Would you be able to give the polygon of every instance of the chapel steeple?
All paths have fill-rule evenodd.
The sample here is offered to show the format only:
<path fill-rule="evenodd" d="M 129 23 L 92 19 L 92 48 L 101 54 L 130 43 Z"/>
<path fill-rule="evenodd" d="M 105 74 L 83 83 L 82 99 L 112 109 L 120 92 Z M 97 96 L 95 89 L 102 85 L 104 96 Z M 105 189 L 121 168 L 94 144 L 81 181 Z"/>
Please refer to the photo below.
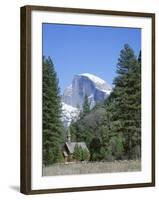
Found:
<path fill-rule="evenodd" d="M 71 137 L 70 128 L 68 128 L 67 133 L 67 142 L 71 142 Z"/>

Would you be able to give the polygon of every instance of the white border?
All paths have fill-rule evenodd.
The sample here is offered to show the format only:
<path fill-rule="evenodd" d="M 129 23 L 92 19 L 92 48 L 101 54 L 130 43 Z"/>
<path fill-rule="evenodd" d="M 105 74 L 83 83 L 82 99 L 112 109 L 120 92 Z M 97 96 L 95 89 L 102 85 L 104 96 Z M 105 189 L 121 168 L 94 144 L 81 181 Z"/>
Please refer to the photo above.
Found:
<path fill-rule="evenodd" d="M 129 17 L 119 16 L 87 14 L 67 13 L 39 11 L 32 11 L 32 25 L 31 29 L 32 31 L 31 35 L 32 41 L 32 59 L 31 63 L 32 67 L 32 133 L 31 141 L 32 141 L 31 147 L 32 149 L 31 156 L 32 160 L 31 161 L 32 164 L 31 169 L 32 173 L 31 182 L 31 186 L 32 190 L 39 189 L 53 189 L 57 188 L 80 187 L 88 186 L 111 185 L 122 184 L 143 183 L 147 183 L 151 182 L 151 126 L 152 128 L 151 119 L 151 18 Z M 142 172 L 129 172 L 105 174 L 74 175 L 68 176 L 58 176 L 42 177 L 42 66 L 42 23 L 53 23 L 72 24 L 95 25 L 123 27 L 131 27 L 142 28 Z"/>

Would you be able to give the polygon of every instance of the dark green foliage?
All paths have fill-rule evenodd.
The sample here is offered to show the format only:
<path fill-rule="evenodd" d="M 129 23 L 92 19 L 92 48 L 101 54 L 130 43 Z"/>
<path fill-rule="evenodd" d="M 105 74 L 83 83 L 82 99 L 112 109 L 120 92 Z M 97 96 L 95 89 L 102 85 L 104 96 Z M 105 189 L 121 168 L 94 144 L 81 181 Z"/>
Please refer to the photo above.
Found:
<path fill-rule="evenodd" d="M 45 165 L 52 164 L 56 162 L 61 162 L 62 158 L 62 157 L 60 149 L 63 135 L 63 131 L 62 124 L 60 120 L 61 110 L 60 98 L 57 75 L 56 74 L 53 63 L 50 57 L 47 58 L 43 57 L 43 94 L 43 102 L 42 106 L 43 116 L 43 164 Z"/>
<path fill-rule="evenodd" d="M 73 159 L 77 160 L 75 161 L 80 161 L 82 156 L 82 148 L 77 145 L 76 144 L 73 154 Z"/>
<path fill-rule="evenodd" d="M 103 144 L 100 144 L 100 148 L 99 149 L 93 144 L 97 144 L 96 140 L 101 143 L 102 139 L 101 126 L 104 122 L 105 111 L 104 104 L 99 105 L 93 109 L 86 115 L 78 120 L 78 121 L 71 124 L 70 128 L 72 135 L 73 140 L 76 141 L 85 141 L 90 151 L 90 160 L 100 160 L 104 159 L 105 154 L 105 150 L 102 146 Z"/>
<path fill-rule="evenodd" d="M 86 94 L 85 96 L 82 110 L 80 114 L 80 118 L 82 118 L 87 115 L 90 111 L 90 104 L 88 100 L 88 96 Z"/>
<path fill-rule="evenodd" d="M 90 112 L 90 104 L 88 100 L 88 96 L 86 94 L 85 96 L 83 106 L 83 114 L 84 116 Z"/>
<path fill-rule="evenodd" d="M 77 161 L 88 161 L 89 159 L 89 151 L 88 153 L 87 149 L 82 149 L 82 147 L 77 145 L 76 144 L 73 154 L 73 159 L 75 159 Z"/>
<path fill-rule="evenodd" d="M 114 84 L 115 86 L 113 92 L 110 96 L 107 101 L 106 110 L 106 118 L 109 119 L 110 133 L 111 141 L 113 137 L 117 138 L 113 140 L 113 142 L 120 153 L 117 155 L 114 153 L 115 157 L 123 158 L 123 156 L 128 159 L 134 159 L 140 157 L 140 152 L 135 150 L 141 148 L 141 89 L 141 65 L 140 67 L 141 53 L 140 53 L 139 61 L 134 54 L 133 50 L 128 46 L 130 45 L 125 45 L 123 50 L 121 51 L 117 66 L 117 72 L 118 76 L 114 80 Z M 112 151 L 114 152 L 114 147 Z"/>
<path fill-rule="evenodd" d="M 141 49 L 139 53 L 138 60 L 138 61 L 141 66 Z"/>
<path fill-rule="evenodd" d="M 90 151 L 91 155 L 90 159 L 93 161 L 99 161 L 103 159 L 104 159 L 105 155 L 105 150 L 102 146 L 102 144 L 100 140 L 100 138 L 96 137 L 94 137 L 91 142 L 90 145 Z"/>
<path fill-rule="evenodd" d="M 88 161 L 90 157 L 90 156 L 89 152 L 85 149 L 83 149 L 82 152 L 82 161 Z"/>
<path fill-rule="evenodd" d="M 110 148 L 113 157 L 116 159 L 122 159 L 123 155 L 124 148 L 123 145 L 123 140 L 122 136 L 118 134 L 117 136 L 113 137 L 111 137 L 110 142 L 110 146 L 111 150 Z"/>
<path fill-rule="evenodd" d="M 96 109 L 95 108 L 92 110 L 85 116 L 76 121 L 71 123 L 70 128 L 73 140 L 78 142 L 83 141 L 85 141 L 88 147 L 89 147 L 91 141 L 93 137 L 98 136 L 100 133 L 99 129 L 100 127 L 103 123 L 104 118 L 105 114 L 105 110 L 104 107 L 98 107 L 100 108 Z"/>

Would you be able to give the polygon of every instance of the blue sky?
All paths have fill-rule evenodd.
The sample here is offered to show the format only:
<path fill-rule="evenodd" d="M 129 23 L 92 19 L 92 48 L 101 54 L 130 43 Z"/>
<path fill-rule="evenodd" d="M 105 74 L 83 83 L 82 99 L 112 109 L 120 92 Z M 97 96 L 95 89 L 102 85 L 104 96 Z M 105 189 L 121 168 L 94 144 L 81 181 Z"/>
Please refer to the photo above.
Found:
<path fill-rule="evenodd" d="M 111 85 L 113 80 L 116 75 L 116 66 L 120 51 L 125 43 L 128 43 L 134 50 L 137 56 L 141 48 L 141 29 L 131 28 L 105 27 L 97 26 L 68 25 L 56 24 L 43 24 L 43 55 L 51 57 L 53 61 L 57 75 L 59 79 L 59 85 L 62 93 L 65 88 L 70 85 L 74 75 L 84 73 L 91 73 L 105 80 Z"/>

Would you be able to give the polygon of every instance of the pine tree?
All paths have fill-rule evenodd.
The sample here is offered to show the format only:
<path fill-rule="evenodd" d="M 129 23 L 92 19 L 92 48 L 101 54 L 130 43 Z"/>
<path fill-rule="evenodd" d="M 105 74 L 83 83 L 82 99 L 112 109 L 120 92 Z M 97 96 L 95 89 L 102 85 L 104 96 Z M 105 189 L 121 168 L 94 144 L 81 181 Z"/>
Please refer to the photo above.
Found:
<path fill-rule="evenodd" d="M 114 80 L 114 84 L 115 86 L 113 92 L 110 96 L 108 100 L 107 107 L 107 112 L 112 114 L 109 117 L 110 123 L 109 121 L 110 131 L 111 137 L 119 137 L 121 140 L 113 140 L 114 143 L 119 142 L 123 153 L 128 159 L 133 159 L 139 157 L 139 153 L 136 152 L 136 149 L 140 148 L 141 144 L 140 137 L 141 139 L 141 129 L 140 131 L 141 118 L 140 114 L 141 110 L 141 78 L 140 66 L 138 61 L 133 51 L 129 46 L 130 45 L 125 45 L 120 54 L 120 58 L 118 60 L 117 68 L 117 72 L 118 76 Z M 111 151 L 115 151 L 114 149 Z M 124 147 L 124 153 L 123 151 Z"/>
<path fill-rule="evenodd" d="M 141 66 L 141 49 L 139 53 L 138 60 L 138 61 Z"/>
<path fill-rule="evenodd" d="M 81 161 L 82 157 L 82 151 L 81 147 L 78 146 L 78 144 L 76 144 L 74 150 L 73 154 L 73 158 L 77 161 Z"/>
<path fill-rule="evenodd" d="M 83 117 L 89 113 L 90 111 L 90 104 L 88 100 L 88 97 L 89 96 L 85 95 L 83 104 L 82 113 L 82 117 Z"/>
<path fill-rule="evenodd" d="M 101 160 L 101 149 L 102 145 L 99 137 L 95 136 L 97 137 L 95 137 L 91 140 L 89 148 L 90 152 L 90 158 L 92 161 L 96 161 L 99 160 L 97 161 Z"/>
<path fill-rule="evenodd" d="M 61 155 L 60 146 L 62 139 L 62 124 L 60 118 L 61 113 L 60 92 L 58 85 L 58 81 L 56 73 L 54 67 L 53 63 L 50 57 L 47 58 L 43 57 L 43 94 L 42 92 L 43 97 L 42 112 L 43 110 L 42 116 L 43 114 L 43 164 L 45 165 L 52 164 L 61 160 Z"/>
<path fill-rule="evenodd" d="M 88 150 L 86 149 L 82 149 L 82 159 L 80 160 L 84 161 L 88 161 L 90 156 Z"/>

